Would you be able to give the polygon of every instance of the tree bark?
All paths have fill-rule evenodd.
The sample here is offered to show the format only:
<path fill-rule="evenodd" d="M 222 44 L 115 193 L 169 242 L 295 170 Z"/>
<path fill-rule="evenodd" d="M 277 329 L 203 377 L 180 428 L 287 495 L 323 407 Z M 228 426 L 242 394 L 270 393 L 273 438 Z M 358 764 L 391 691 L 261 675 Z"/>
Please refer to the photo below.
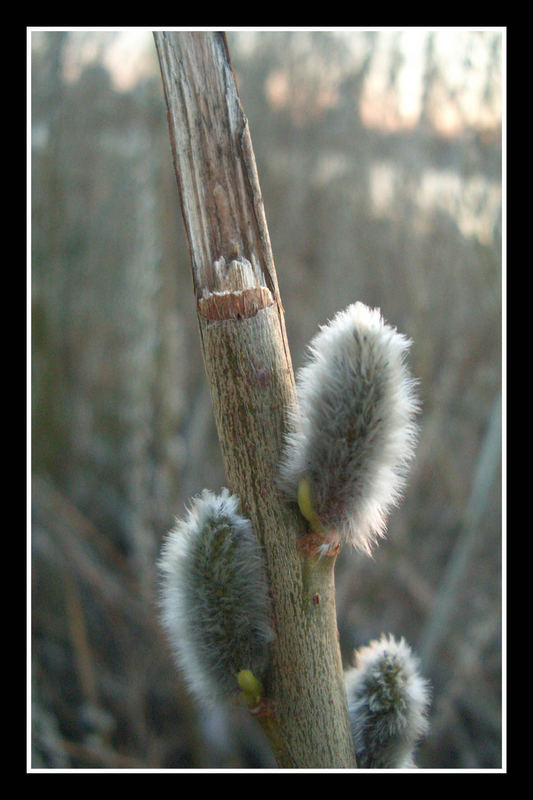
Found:
<path fill-rule="evenodd" d="M 295 401 L 294 381 L 282 307 L 248 125 L 240 102 L 224 33 L 214 32 L 154 32 L 167 106 L 171 145 L 190 251 L 193 283 L 203 355 L 229 488 L 240 497 L 242 511 L 250 518 L 264 548 L 272 603 L 271 613 L 275 639 L 264 689 L 273 715 L 261 718 L 280 768 L 354 768 L 355 760 L 348 718 L 337 629 L 334 590 L 334 557 L 312 558 L 299 545 L 307 536 L 307 526 L 297 507 L 282 497 L 277 483 L 278 465 L 286 422 L 286 409 Z"/>

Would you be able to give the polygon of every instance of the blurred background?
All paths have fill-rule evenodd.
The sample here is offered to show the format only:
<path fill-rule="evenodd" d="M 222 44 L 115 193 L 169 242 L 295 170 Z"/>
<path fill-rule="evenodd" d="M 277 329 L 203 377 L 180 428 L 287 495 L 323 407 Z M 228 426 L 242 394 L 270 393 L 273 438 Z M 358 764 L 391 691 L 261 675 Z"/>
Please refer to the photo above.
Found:
<path fill-rule="evenodd" d="M 419 29 L 227 32 L 245 114 L 249 120 L 295 370 L 304 362 L 305 346 L 320 325 L 355 299 L 381 308 L 386 320 L 413 339 L 410 366 L 420 382 L 422 431 L 404 502 L 390 519 L 389 534 L 371 558 L 343 550 L 336 566 L 337 607 L 342 657 L 348 667 L 354 649 L 385 632 L 404 637 L 421 658 L 421 671 L 432 683 L 431 732 L 418 751 L 418 766 L 429 769 L 497 769 L 502 767 L 502 454 L 502 66 L 505 56 L 505 30 Z M 157 561 L 162 538 L 191 495 L 225 484 L 200 349 L 186 241 L 173 168 L 161 80 L 151 30 L 133 28 L 120 30 L 31 31 L 31 66 L 31 768 L 275 768 L 259 727 L 238 707 L 202 715 L 187 694 L 157 620 Z"/>

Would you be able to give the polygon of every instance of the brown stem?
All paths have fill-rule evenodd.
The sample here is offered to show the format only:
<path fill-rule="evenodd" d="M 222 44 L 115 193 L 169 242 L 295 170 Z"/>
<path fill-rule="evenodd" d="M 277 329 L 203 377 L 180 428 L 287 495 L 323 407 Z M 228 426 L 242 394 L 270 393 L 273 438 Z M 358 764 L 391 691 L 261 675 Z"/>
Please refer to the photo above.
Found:
<path fill-rule="evenodd" d="M 262 721 L 279 765 L 285 768 L 354 768 L 355 761 L 348 719 L 337 632 L 333 575 L 334 557 L 309 565 L 296 544 L 306 532 L 306 523 L 295 504 L 282 499 L 277 483 L 278 466 L 286 420 L 285 409 L 294 402 L 294 380 L 280 297 L 248 125 L 241 107 L 224 34 L 213 32 L 155 32 L 168 111 L 170 135 L 189 246 L 202 349 L 229 488 L 240 496 L 242 510 L 251 520 L 264 547 L 272 602 L 272 622 L 276 635 L 269 672 L 264 682 L 271 713 Z"/>

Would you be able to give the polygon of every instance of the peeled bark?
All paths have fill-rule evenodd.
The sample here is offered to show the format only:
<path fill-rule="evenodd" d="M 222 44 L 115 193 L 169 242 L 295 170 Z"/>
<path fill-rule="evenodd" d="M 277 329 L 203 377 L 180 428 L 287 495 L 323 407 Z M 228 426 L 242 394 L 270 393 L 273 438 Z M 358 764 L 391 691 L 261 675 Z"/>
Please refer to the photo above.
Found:
<path fill-rule="evenodd" d="M 355 768 L 355 761 L 347 711 L 336 621 L 333 556 L 317 559 L 300 546 L 310 534 L 297 506 L 282 496 L 276 481 L 288 407 L 294 402 L 294 380 L 281 303 L 248 124 L 241 107 L 224 34 L 215 32 L 154 32 L 167 104 L 171 144 L 191 258 L 193 283 L 203 355 L 229 488 L 241 498 L 241 511 L 249 517 L 264 547 L 272 604 L 272 623 L 276 636 L 272 649 L 272 660 L 264 685 L 269 708 L 259 718 L 270 740 L 277 763 L 282 768 Z"/>

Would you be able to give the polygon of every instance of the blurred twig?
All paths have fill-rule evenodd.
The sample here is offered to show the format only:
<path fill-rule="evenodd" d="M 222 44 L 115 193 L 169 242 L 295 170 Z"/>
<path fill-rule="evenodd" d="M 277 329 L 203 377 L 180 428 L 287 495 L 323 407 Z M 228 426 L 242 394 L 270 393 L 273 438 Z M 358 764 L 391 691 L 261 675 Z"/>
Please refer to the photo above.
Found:
<path fill-rule="evenodd" d="M 37 517 L 42 516 L 48 523 L 47 528 L 61 549 L 71 569 L 76 571 L 97 593 L 108 606 L 120 608 L 121 613 L 127 613 L 137 616 L 146 610 L 140 603 L 125 560 L 106 537 L 87 519 L 71 501 L 41 476 L 32 475 L 32 510 Z M 100 557 L 96 559 L 88 554 L 91 547 Z"/>
<path fill-rule="evenodd" d="M 501 453 L 501 395 L 494 402 L 488 426 L 478 459 L 470 496 L 466 509 L 462 526 L 446 570 L 431 613 L 428 617 L 418 644 L 418 650 L 425 672 L 430 673 L 436 653 L 447 632 L 450 620 L 457 603 L 457 598 L 463 581 L 467 573 L 479 536 L 479 526 L 500 461 Z"/>
<path fill-rule="evenodd" d="M 75 582 L 67 570 L 63 568 L 63 582 L 65 598 L 65 604 L 72 647 L 76 662 L 78 675 L 83 696 L 87 702 L 96 707 L 98 703 L 98 695 L 93 658 L 90 642 L 88 637 L 85 616 L 80 599 L 79 592 Z"/>

